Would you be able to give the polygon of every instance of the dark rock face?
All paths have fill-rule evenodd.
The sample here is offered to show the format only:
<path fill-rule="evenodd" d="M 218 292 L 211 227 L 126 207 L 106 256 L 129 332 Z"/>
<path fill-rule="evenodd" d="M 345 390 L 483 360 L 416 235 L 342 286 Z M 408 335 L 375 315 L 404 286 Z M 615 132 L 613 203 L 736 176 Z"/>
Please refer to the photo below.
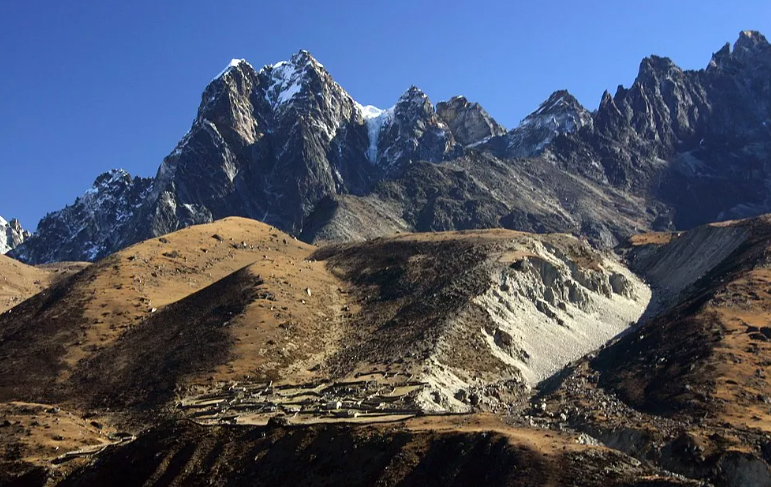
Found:
<path fill-rule="evenodd" d="M 360 112 L 351 98 L 308 53 L 301 51 L 289 61 L 256 71 L 246 62 L 237 62 L 207 87 L 193 127 L 163 163 L 157 174 L 155 186 L 137 227 L 138 233 L 127 236 L 127 242 L 168 232 L 186 226 L 232 215 L 258 219 L 297 233 L 304 217 L 318 200 L 331 193 L 363 193 L 380 175 L 380 170 L 366 160 L 367 136 Z"/>
<path fill-rule="evenodd" d="M 384 168 L 387 177 L 395 177 L 400 175 L 408 165 L 415 161 L 439 162 L 462 155 L 462 147 L 456 141 L 450 128 L 437 114 L 427 95 L 414 86 L 402 95 L 394 107 L 388 112 L 392 113 L 384 123 L 379 133 L 377 145 L 379 149 L 376 164 Z"/>
<path fill-rule="evenodd" d="M 462 96 L 456 96 L 446 102 L 437 103 L 436 110 L 438 115 L 449 127 L 458 142 L 464 146 L 480 143 L 493 137 L 506 134 L 506 129 L 495 121 L 478 103 L 472 103 Z"/>
<path fill-rule="evenodd" d="M 411 165 L 400 178 L 382 181 L 367 196 L 341 195 L 323 202 L 307 219 L 301 239 L 319 243 L 344 240 L 363 240 L 400 231 L 427 232 L 501 227 L 532 232 L 565 232 L 587 236 L 596 243 L 606 247 L 613 247 L 621 237 L 650 228 L 657 213 L 639 211 L 638 200 L 632 196 L 599 183 L 576 177 L 565 177 L 565 172 L 546 159 L 540 158 L 513 161 L 497 158 L 488 153 L 474 152 L 443 164 L 421 162 Z"/>
<path fill-rule="evenodd" d="M 684 229 L 704 222 L 749 216 L 771 211 L 771 124 L 771 46 L 760 33 L 743 31 L 735 45 L 722 48 L 703 71 L 683 71 L 666 58 L 652 56 L 643 60 L 633 86 L 604 94 L 598 109 L 592 114 L 565 90 L 556 92 L 516 128 L 506 133 L 479 105 L 458 96 L 435 107 L 424 93 L 413 86 L 387 111 L 359 105 L 331 77 L 320 63 L 303 50 L 285 62 L 255 70 L 246 61 L 235 61 L 206 88 L 193 127 L 161 165 L 154 181 L 139 179 L 122 189 L 97 190 L 142 195 L 131 203 L 98 203 L 99 211 L 87 211 L 82 202 L 45 217 L 36 234 L 12 254 L 33 263 L 70 259 L 93 260 L 139 240 L 227 216 L 242 216 L 261 220 L 312 241 L 363 238 L 403 230 L 423 231 L 502 226 L 523 230 L 579 232 L 601 245 L 612 245 L 622 235 L 645 229 Z"/>
<path fill-rule="evenodd" d="M 96 260 L 115 250 L 121 233 L 152 189 L 152 180 L 144 178 L 133 178 L 123 170 L 114 170 L 98 176 L 92 187 L 76 200 L 73 205 L 47 215 L 40 221 L 36 234 L 8 254 L 13 257 L 26 262 L 38 263 L 58 261 L 77 261 Z"/>
<path fill-rule="evenodd" d="M 653 56 L 642 61 L 637 79 L 629 89 L 619 87 L 614 97 L 606 92 L 595 116 L 595 130 L 556 140 L 551 149 L 562 166 L 573 171 L 652 198 L 671 208 L 670 224 L 678 228 L 687 228 L 710 221 L 746 217 L 769 211 L 771 204 L 767 199 L 771 170 L 768 164 L 771 145 L 771 46 L 758 32 L 742 32 L 732 51 L 728 45 L 714 55 L 706 70 L 683 71 L 666 58 Z"/>
<path fill-rule="evenodd" d="M 31 236 L 30 233 L 22 228 L 20 223 L 16 218 L 7 221 L 0 216 L 0 254 L 4 254 L 18 246 Z"/>

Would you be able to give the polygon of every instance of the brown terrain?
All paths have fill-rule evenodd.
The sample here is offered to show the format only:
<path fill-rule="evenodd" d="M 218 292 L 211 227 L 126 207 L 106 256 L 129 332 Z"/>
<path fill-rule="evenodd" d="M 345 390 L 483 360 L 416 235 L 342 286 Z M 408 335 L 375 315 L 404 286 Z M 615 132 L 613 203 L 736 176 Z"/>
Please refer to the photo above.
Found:
<path fill-rule="evenodd" d="M 505 230 L 403 234 L 357 243 L 316 248 L 256 221 L 232 217 L 136 244 L 87 267 L 30 268 L 8 262 L 32 295 L 0 318 L 0 485 L 276 485 L 701 485 L 768 485 L 770 395 L 764 372 L 771 350 L 767 305 L 771 304 L 771 273 L 765 268 L 771 221 L 762 218 L 678 233 L 634 236 L 620 251 L 625 263 L 650 284 L 650 288 L 612 255 L 592 249 L 586 242 L 568 235 L 535 235 Z"/>
<path fill-rule="evenodd" d="M 78 272 L 91 264 L 76 262 L 71 263 L 67 262 L 37 266 L 29 266 L 4 255 L 0 255 L 0 275 L 2 279 L 0 283 L 0 313 L 4 312 L 58 281 Z"/>

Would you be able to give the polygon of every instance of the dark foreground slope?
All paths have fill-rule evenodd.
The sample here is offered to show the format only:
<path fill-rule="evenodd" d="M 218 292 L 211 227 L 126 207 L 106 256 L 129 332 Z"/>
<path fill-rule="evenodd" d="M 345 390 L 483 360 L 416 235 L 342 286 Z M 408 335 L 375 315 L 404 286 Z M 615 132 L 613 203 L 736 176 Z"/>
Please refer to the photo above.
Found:
<path fill-rule="evenodd" d="M 479 485 L 512 486 L 675 486 L 696 484 L 659 476 L 656 472 L 610 450 L 578 445 L 562 435 L 550 435 L 534 430 L 510 429 L 488 417 L 444 421 L 418 420 L 405 424 L 382 426 L 327 425 L 298 428 L 264 427 L 222 427 L 206 428 L 190 423 L 167 423 L 148 432 L 131 444 L 104 454 L 92 465 L 77 471 L 60 485 L 67 486 L 111 485 L 115 486 L 158 485 L 241 485 L 270 486 L 276 485 L 351 486 L 389 485 L 412 486 L 456 486 Z"/>

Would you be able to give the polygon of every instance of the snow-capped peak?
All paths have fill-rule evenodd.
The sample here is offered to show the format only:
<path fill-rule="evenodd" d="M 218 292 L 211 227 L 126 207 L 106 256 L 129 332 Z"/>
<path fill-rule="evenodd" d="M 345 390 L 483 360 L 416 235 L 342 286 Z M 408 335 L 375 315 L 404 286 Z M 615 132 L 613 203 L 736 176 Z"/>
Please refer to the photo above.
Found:
<path fill-rule="evenodd" d="M 310 64 L 314 67 L 318 69 L 324 69 L 324 66 L 313 57 L 309 51 L 302 49 L 293 55 L 290 59 L 293 64 L 300 66 L 302 66 Z"/>
<path fill-rule="evenodd" d="M 30 237 L 30 233 L 22 228 L 18 220 L 14 218 L 9 221 L 0 216 L 0 254 L 5 254 L 19 245 L 25 240 Z"/>
<path fill-rule="evenodd" d="M 592 123 L 591 114 L 566 90 L 559 90 L 555 92 L 532 113 L 522 120 L 518 128 L 523 128 L 529 126 L 539 129 L 543 128 L 547 128 L 556 132 L 571 132 Z"/>
<path fill-rule="evenodd" d="M 398 104 L 411 103 L 418 102 L 422 103 L 426 101 L 428 97 L 421 89 L 414 85 L 412 85 L 409 89 L 402 94 L 397 103 Z"/>
<path fill-rule="evenodd" d="M 244 59 L 232 59 L 230 62 L 213 80 L 219 79 L 229 72 L 243 63 L 244 64 L 250 67 L 252 66 Z"/>
<path fill-rule="evenodd" d="M 111 186 L 120 181 L 131 182 L 131 175 L 122 168 L 113 169 L 99 175 L 95 180 L 91 188 L 87 189 L 84 195 L 93 194 L 97 193 L 104 188 Z"/>
<path fill-rule="evenodd" d="M 260 70 L 260 76 L 267 76 L 269 80 L 265 90 L 265 98 L 275 109 L 294 99 L 302 90 L 303 86 L 315 77 L 323 77 L 327 74 L 323 65 L 316 60 L 308 51 L 302 50 L 292 56 L 289 61 L 283 61 L 266 66 Z"/>

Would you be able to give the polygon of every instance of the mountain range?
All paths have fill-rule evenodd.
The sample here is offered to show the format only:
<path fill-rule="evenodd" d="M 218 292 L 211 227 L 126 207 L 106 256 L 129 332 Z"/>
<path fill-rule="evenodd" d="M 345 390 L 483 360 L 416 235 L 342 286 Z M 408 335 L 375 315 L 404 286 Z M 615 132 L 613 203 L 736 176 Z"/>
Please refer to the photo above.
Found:
<path fill-rule="evenodd" d="M 771 90 L 771 46 L 761 33 L 745 30 L 734 44 L 717 50 L 705 70 L 683 71 L 667 58 L 653 56 L 643 59 L 633 86 L 604 93 L 598 108 L 590 112 L 565 90 L 554 93 L 517 127 L 507 131 L 478 104 L 459 96 L 435 106 L 419 88 L 412 86 L 388 110 L 358 104 L 306 50 L 286 61 L 256 69 L 244 60 L 235 60 L 205 88 L 193 126 L 161 164 L 155 178 L 133 177 L 119 169 L 100 175 L 90 189 L 70 206 L 44 216 L 33 236 L 10 252 L 12 256 L 28 263 L 98 259 L 141 240 L 232 215 L 258 219 L 311 243 L 361 240 L 398 231 L 434 231 L 496 227 L 539 232 L 565 232 L 585 236 L 600 247 L 610 247 L 631 234 L 647 230 L 680 230 L 713 221 L 753 216 L 770 210 Z"/>
<path fill-rule="evenodd" d="M 75 203 L 44 217 L 31 237 L 16 220 L 0 220 L 0 304 L 0 486 L 303 485 L 689 487 L 768 487 L 771 481 L 771 222 L 769 203 L 771 47 L 761 34 L 748 31 L 716 53 L 705 70 L 683 71 L 663 57 L 645 58 L 633 86 L 604 94 L 598 109 L 589 111 L 564 89 L 553 94 L 514 129 L 503 128 L 480 105 L 460 96 L 434 105 L 420 89 L 411 86 L 390 109 L 363 106 L 352 99 L 307 51 L 258 70 L 236 59 L 206 87 L 195 121 L 153 178 L 134 177 L 122 170 L 106 171 Z"/>

